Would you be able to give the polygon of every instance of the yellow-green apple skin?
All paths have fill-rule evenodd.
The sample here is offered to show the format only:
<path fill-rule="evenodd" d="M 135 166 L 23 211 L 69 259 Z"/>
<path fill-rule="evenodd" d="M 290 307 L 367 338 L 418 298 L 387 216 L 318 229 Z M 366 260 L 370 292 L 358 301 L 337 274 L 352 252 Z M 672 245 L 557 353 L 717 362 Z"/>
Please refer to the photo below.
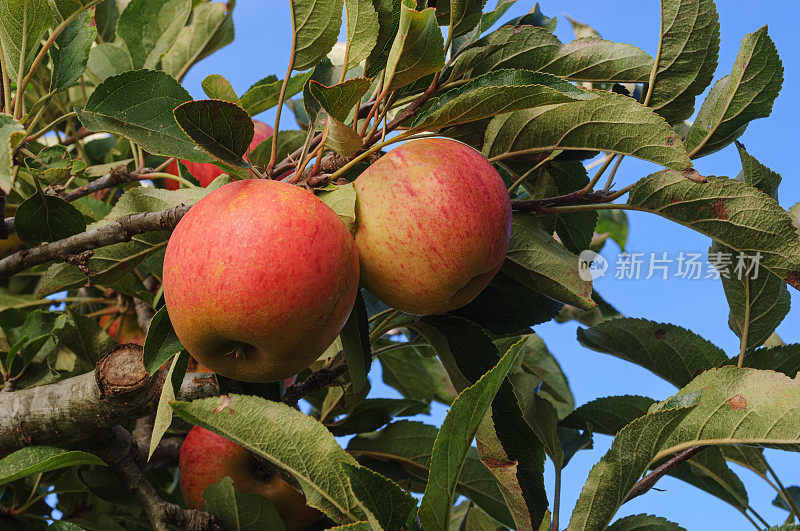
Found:
<path fill-rule="evenodd" d="M 166 306 L 177 337 L 188 351 L 200 364 L 225 377 L 247 382 L 269 382 L 282 380 L 298 373 L 317 359 L 336 338 L 353 307 L 358 287 L 359 266 L 353 238 L 338 216 L 312 193 L 295 186 L 270 180 L 254 179 L 230 183 L 214 191 L 194 205 L 177 225 L 168 242 L 164 262 L 163 286 Z"/>
<path fill-rule="evenodd" d="M 191 509 L 202 510 L 204 503 L 203 494 L 206 488 L 227 476 L 231 477 L 237 489 L 244 492 L 258 494 L 270 500 L 289 531 L 303 530 L 321 518 L 322 513 L 308 506 L 304 495 L 293 488 L 285 481 L 277 476 L 265 477 L 258 461 L 250 452 L 233 442 L 217 434 L 195 425 L 189 432 L 184 440 L 179 458 L 180 484 L 184 500 Z"/>
<path fill-rule="evenodd" d="M 443 313 L 464 306 L 483 290 L 501 267 L 509 245 L 511 225 L 511 205 L 504 182 L 492 165 L 478 152 L 465 144 L 449 139 L 430 138 L 411 141 L 393 150 L 374 163 L 354 181 L 357 198 L 357 228 L 355 239 L 360 259 L 362 283 L 378 298 L 390 306 L 406 312 L 425 315 Z"/>

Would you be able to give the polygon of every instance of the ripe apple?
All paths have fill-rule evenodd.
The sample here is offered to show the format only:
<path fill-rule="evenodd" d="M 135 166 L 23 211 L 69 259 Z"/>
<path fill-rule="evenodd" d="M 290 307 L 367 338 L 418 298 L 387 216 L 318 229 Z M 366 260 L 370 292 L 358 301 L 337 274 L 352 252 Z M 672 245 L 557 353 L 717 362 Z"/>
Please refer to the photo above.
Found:
<path fill-rule="evenodd" d="M 312 193 L 292 185 L 270 180 L 252 179 L 230 183 L 214 191 L 193 206 L 178 224 L 168 243 L 164 263 L 163 284 L 165 301 L 177 338 L 196 360 L 216 373 L 239 381 L 266 382 L 282 380 L 298 373 L 315 361 L 335 339 L 353 307 L 358 287 L 358 258 L 353 238 L 335 213 Z"/>
<path fill-rule="evenodd" d="M 104 315 L 100 317 L 99 324 L 101 327 L 105 328 L 111 318 L 116 317 L 106 331 L 112 337 L 120 344 L 134 343 L 143 346 L 145 341 L 146 335 L 139 327 L 135 312 L 129 311 L 121 316 L 111 315 Z"/>
<path fill-rule="evenodd" d="M 258 494 L 267 498 L 273 504 L 288 530 L 301 530 L 308 527 L 322 517 L 322 513 L 306 505 L 305 497 L 281 478 L 267 475 L 262 464 L 247 450 L 233 442 L 217 434 L 195 425 L 188 433 L 183 443 L 179 458 L 180 484 L 184 499 L 189 507 L 200 510 L 204 506 L 203 494 L 206 488 L 227 476 L 231 477 L 236 488 L 244 492 Z"/>
<path fill-rule="evenodd" d="M 217 177 L 225 172 L 213 163 L 198 163 L 182 160 L 192 175 L 205 187 Z M 253 120 L 254 128 L 254 135 L 249 147 L 248 154 L 262 142 L 272 135 L 273 130 L 269 125 L 257 120 Z M 174 160 L 165 168 L 164 172 L 175 175 L 179 175 L 178 161 Z M 179 189 L 179 182 L 168 178 L 164 184 L 167 189 L 174 190 Z"/>
<path fill-rule="evenodd" d="M 433 314 L 446 312 L 464 306 L 483 290 L 501 267 L 510 242 L 511 210 L 509 195 L 502 179 L 494 168 L 478 151 L 452 139 L 431 138 L 411 141 L 393 150 L 375 162 L 354 181 L 357 198 L 357 229 L 355 239 L 359 254 L 362 283 L 378 298 L 394 308 L 414 314 Z"/>

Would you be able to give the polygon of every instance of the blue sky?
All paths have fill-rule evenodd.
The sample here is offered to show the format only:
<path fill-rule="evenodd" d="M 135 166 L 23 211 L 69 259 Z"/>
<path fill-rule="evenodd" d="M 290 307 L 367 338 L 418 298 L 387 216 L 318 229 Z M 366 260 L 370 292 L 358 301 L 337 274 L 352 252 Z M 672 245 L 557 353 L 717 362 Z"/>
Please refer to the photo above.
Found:
<path fill-rule="evenodd" d="M 800 114 L 800 106 L 791 93 L 798 84 L 800 49 L 795 45 L 800 7 L 794 2 L 771 0 L 755 4 L 738 0 L 718 0 L 722 39 L 719 64 L 715 80 L 729 73 L 743 36 L 766 24 L 784 62 L 784 90 L 775 105 L 772 117 L 753 122 L 741 139 L 750 153 L 783 176 L 779 200 L 786 209 L 800 201 L 800 180 L 796 179 L 797 155 L 793 119 Z M 648 280 L 617 280 L 607 277 L 595 282 L 596 289 L 625 315 L 680 325 L 699 333 L 732 355 L 738 352 L 738 338 L 727 328 L 728 308 L 719 281 L 652 278 Z M 235 14 L 236 38 L 233 44 L 197 64 L 183 83 L 196 99 L 204 98 L 200 83 L 207 74 L 222 74 L 241 95 L 252 83 L 271 73 L 282 79 L 286 69 L 290 37 L 288 3 L 283 0 L 239 0 Z M 578 405 L 609 394 L 638 394 L 660 399 L 673 395 L 675 388 L 632 364 L 582 348 L 576 341 L 576 324 L 549 323 L 535 328 L 559 360 L 570 381 Z M 564 13 L 594 26 L 607 39 L 631 43 L 654 55 L 659 31 L 659 2 L 634 2 L 574 0 L 546 0 L 540 3 L 544 14 L 559 17 L 556 34 L 565 42 L 574 38 Z M 663 492 L 654 491 L 623 506 L 618 516 L 645 512 L 666 517 L 688 529 L 751 529 L 750 524 L 736 511 L 723 502 L 677 480 L 666 478 L 656 486 Z M 650 214 L 630 212 L 629 252 L 655 253 L 705 252 L 710 244 L 708 238 Z M 567 518 L 591 468 L 610 446 L 610 437 L 595 436 L 595 449 L 578 453 L 565 470 L 562 494 L 562 521 Z M 737 469 L 749 492 L 751 504 L 773 525 L 781 524 L 788 513 L 770 506 L 775 492 L 752 473 Z M 697 160 L 695 166 L 702 174 L 734 176 L 741 170 L 737 150 L 732 146 L 719 153 Z M 800 456 L 769 450 L 768 457 L 786 485 L 800 484 Z M 786 343 L 800 342 L 800 295 L 792 289 L 793 310 L 777 331 Z M 622 187 L 658 169 L 651 164 L 626 157 L 615 180 Z M 375 370 L 372 396 L 395 396 L 395 392 L 382 384 Z M 534 4 L 521 0 L 506 15 L 503 20 L 526 13 Z M 433 416 L 421 419 L 429 423 L 440 423 L 446 410 L 435 406 Z M 614 265 L 619 248 L 610 242 L 603 253 Z M 258 118 L 274 124 L 274 109 Z M 294 127 L 290 112 L 283 113 L 285 127 Z M 548 489 L 552 490 L 552 466 L 548 464 Z M 698 109 L 704 95 L 697 99 Z"/>

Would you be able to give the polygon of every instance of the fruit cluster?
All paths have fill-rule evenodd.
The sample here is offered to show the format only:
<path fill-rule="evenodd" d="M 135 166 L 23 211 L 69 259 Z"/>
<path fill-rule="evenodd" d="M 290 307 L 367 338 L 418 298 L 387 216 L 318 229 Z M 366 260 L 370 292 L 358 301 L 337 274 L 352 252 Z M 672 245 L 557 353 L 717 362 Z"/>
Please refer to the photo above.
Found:
<path fill-rule="evenodd" d="M 220 187 L 193 206 L 174 230 L 165 252 L 163 282 L 165 300 L 175 333 L 193 358 L 215 373 L 241 381 L 270 382 L 292 377 L 315 361 L 337 337 L 353 307 L 360 284 L 391 307 L 408 313 L 428 315 L 447 312 L 466 305 L 482 291 L 501 267 L 509 245 L 511 224 L 510 198 L 499 174 L 479 152 L 464 144 L 448 139 L 425 139 L 408 142 L 380 158 L 353 182 L 356 193 L 356 228 L 353 236 L 334 211 L 307 189 L 271 180 L 242 180 Z M 314 522 L 321 514 L 305 505 L 304 497 L 279 478 L 257 478 L 258 463 L 251 454 L 234 443 L 196 426 L 185 439 L 180 460 L 182 490 L 189 507 L 202 508 L 204 489 L 229 474 L 239 489 L 264 495 L 274 503 L 284 519 L 298 529 Z M 191 168 L 205 186 L 217 175 L 217 168 Z"/>

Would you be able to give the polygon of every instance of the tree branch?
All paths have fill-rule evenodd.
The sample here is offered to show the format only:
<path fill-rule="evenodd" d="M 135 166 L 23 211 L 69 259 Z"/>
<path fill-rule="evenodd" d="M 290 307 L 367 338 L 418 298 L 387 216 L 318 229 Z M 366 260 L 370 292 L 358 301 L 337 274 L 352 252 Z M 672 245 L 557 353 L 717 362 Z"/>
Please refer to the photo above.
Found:
<path fill-rule="evenodd" d="M 659 479 L 700 452 L 708 447 L 708 445 L 701 445 L 683 450 L 655 469 L 649 474 L 636 483 L 623 503 L 627 502 L 645 493 L 651 489 Z"/>
<path fill-rule="evenodd" d="M 130 419 L 134 419 L 154 413 L 167 372 L 162 370 L 149 377 L 144 366 L 141 347 L 137 345 L 123 345 L 113 350 L 97 364 L 94 372 L 66 379 L 56 383 L 8 393 L 0 393 L 0 411 L 5 412 L 0 418 L 0 457 L 26 446 L 54 444 L 67 447 L 95 436 L 98 431 Z M 191 374 L 186 376 L 176 399 L 185 400 L 217 395 L 219 391 L 215 378 L 209 374 Z"/>
<path fill-rule="evenodd" d="M 300 399 L 307 395 L 330 385 L 347 371 L 348 367 L 346 362 L 343 360 L 331 367 L 326 367 L 315 372 L 308 376 L 303 382 L 295 384 L 286 389 L 282 402 L 293 407 L 296 406 Z"/>
<path fill-rule="evenodd" d="M 216 517 L 208 512 L 184 509 L 179 506 L 165 501 L 148 481 L 136 462 L 137 448 L 132 435 L 120 426 L 112 426 L 104 437 L 92 448 L 93 452 L 105 461 L 127 489 L 133 494 L 142 506 L 153 529 L 157 531 L 169 531 L 173 525 L 181 529 L 196 531 L 214 530 L 219 531 L 223 529 Z"/>
<path fill-rule="evenodd" d="M 180 205 L 172 208 L 157 212 L 137 214 L 124 217 L 108 225 L 54 242 L 28 249 L 24 249 L 10 256 L 0 260 L 0 280 L 7 278 L 32 266 L 45 263 L 54 260 L 62 260 L 68 255 L 74 255 L 88 250 L 128 241 L 135 235 L 148 232 L 172 230 L 191 206 Z"/>

